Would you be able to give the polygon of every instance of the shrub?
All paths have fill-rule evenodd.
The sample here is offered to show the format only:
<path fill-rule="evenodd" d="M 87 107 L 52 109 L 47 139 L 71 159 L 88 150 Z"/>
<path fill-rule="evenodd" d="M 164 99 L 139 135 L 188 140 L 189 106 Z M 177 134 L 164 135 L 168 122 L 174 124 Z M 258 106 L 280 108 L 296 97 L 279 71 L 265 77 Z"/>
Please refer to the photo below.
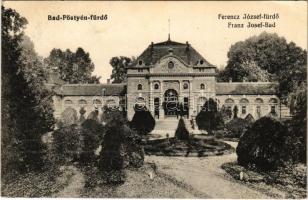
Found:
<path fill-rule="evenodd" d="M 288 160 L 288 148 L 285 144 L 288 133 L 287 128 L 280 122 L 275 119 L 267 117 L 262 117 L 253 124 L 244 134 L 240 139 L 236 152 L 238 156 L 238 163 L 243 166 L 252 165 L 262 170 L 269 170 L 274 169 L 283 164 L 284 161 Z"/>
<path fill-rule="evenodd" d="M 188 140 L 189 138 L 189 133 L 185 126 L 185 124 L 183 118 L 181 117 L 178 124 L 175 134 L 175 137 L 180 140 Z"/>
<path fill-rule="evenodd" d="M 103 139 L 104 133 L 105 130 L 103 125 L 95 120 L 89 119 L 85 120 L 81 125 L 81 126 L 83 129 L 87 129 L 88 130 L 94 134 L 101 140 Z"/>
<path fill-rule="evenodd" d="M 251 124 L 250 122 L 244 119 L 240 118 L 235 118 L 233 119 L 225 125 L 226 132 L 225 137 L 238 138 L 243 135 L 248 128 Z"/>
<path fill-rule="evenodd" d="M 79 120 L 79 124 L 81 124 L 86 120 L 84 114 L 85 116 L 86 110 L 82 107 L 79 111 L 80 115 Z"/>
<path fill-rule="evenodd" d="M 62 112 L 61 117 L 62 126 L 69 126 L 73 124 L 77 124 L 77 119 L 78 121 L 77 115 L 77 111 L 74 109 L 70 107 L 68 108 L 67 108 Z"/>
<path fill-rule="evenodd" d="M 232 110 L 231 110 L 227 108 L 223 105 L 222 106 L 220 112 L 222 116 L 223 120 L 225 123 L 231 120 L 232 118 Z"/>
<path fill-rule="evenodd" d="M 237 115 L 238 113 L 238 108 L 235 104 L 233 111 L 234 115 L 233 117 L 234 119 L 239 117 Z"/>
<path fill-rule="evenodd" d="M 123 173 L 121 173 L 124 167 L 128 166 L 139 167 L 143 165 L 144 156 L 143 149 L 141 145 L 141 140 L 140 136 L 133 131 L 127 126 L 127 122 L 124 118 L 121 112 L 115 111 L 108 111 L 108 118 L 106 118 L 105 135 L 102 144 L 102 150 L 100 154 L 99 165 L 100 170 L 106 173 L 106 171 L 108 176 L 107 178 L 108 182 L 118 183 L 123 181 Z"/>
<path fill-rule="evenodd" d="M 254 117 L 250 114 L 248 114 L 245 118 L 245 120 L 249 122 L 250 123 L 256 122 L 255 121 Z"/>
<path fill-rule="evenodd" d="M 51 158 L 55 163 L 64 164 L 72 162 L 80 156 L 82 149 L 82 143 L 80 139 L 79 130 L 77 125 L 73 125 L 65 127 L 64 127 L 53 132 L 53 137 L 52 154 L 52 158 Z"/>
<path fill-rule="evenodd" d="M 54 139 L 52 147 L 52 158 L 54 162 L 61 164 L 66 164 L 78 161 L 81 164 L 91 164 L 94 160 L 95 156 L 94 152 L 98 147 L 100 143 L 100 135 L 103 134 L 103 129 L 96 121 L 92 120 L 86 120 L 83 124 L 83 126 L 72 125 L 67 127 L 64 127 L 53 132 L 53 137 Z"/>
<path fill-rule="evenodd" d="M 198 128 L 202 130 L 206 130 L 210 133 L 212 133 L 213 130 L 217 130 L 222 128 L 223 126 L 223 119 L 222 115 L 217 109 L 217 104 L 214 100 L 210 98 L 208 101 L 206 101 L 204 105 L 202 110 L 200 111 L 196 117 L 196 122 L 198 126 Z"/>
<path fill-rule="evenodd" d="M 98 121 L 98 114 L 99 114 L 98 110 L 97 110 L 90 112 L 90 113 L 87 118 L 88 119 Z"/>
<path fill-rule="evenodd" d="M 137 133 L 141 135 L 145 135 L 149 133 L 154 129 L 155 125 L 155 120 L 151 114 L 148 110 L 144 109 L 145 110 L 136 110 L 132 120 L 130 123 L 130 125 L 132 129 L 137 131 Z"/>

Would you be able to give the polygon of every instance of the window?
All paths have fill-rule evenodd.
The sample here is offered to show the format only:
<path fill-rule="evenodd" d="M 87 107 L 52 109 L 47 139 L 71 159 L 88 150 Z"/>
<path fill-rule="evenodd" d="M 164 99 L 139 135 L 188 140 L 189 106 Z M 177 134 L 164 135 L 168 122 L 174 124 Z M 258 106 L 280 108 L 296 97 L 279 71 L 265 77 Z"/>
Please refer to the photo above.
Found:
<path fill-rule="evenodd" d="M 183 89 L 188 89 L 188 84 L 186 83 L 183 84 Z"/>
<path fill-rule="evenodd" d="M 204 61 L 202 60 L 200 60 L 200 64 L 203 65 Z"/>
<path fill-rule="evenodd" d="M 140 84 L 138 84 L 137 88 L 138 90 L 142 90 L 142 85 Z"/>
<path fill-rule="evenodd" d="M 242 114 L 246 114 L 246 106 L 242 106 Z"/>
<path fill-rule="evenodd" d="M 104 87 L 102 90 L 102 96 L 106 96 L 106 89 Z"/>
<path fill-rule="evenodd" d="M 79 99 L 79 104 L 87 104 L 86 100 L 81 99 L 80 101 Z"/>
<path fill-rule="evenodd" d="M 255 101 L 255 103 L 262 104 L 264 102 L 263 99 L 259 98 L 258 97 Z"/>
<path fill-rule="evenodd" d="M 143 72 L 143 69 L 138 69 L 138 72 Z"/>
<path fill-rule="evenodd" d="M 248 99 L 244 98 L 242 98 L 239 102 L 243 104 L 248 104 L 249 103 Z"/>
<path fill-rule="evenodd" d="M 65 100 L 65 102 L 63 103 L 68 104 L 72 104 L 74 103 L 70 100 Z"/>
<path fill-rule="evenodd" d="M 155 90 L 159 89 L 159 84 L 157 83 L 155 84 L 154 85 L 154 89 L 157 89 Z"/>
<path fill-rule="evenodd" d="M 204 90 L 205 89 L 205 85 L 203 84 L 201 84 L 200 87 L 201 90 Z"/>
<path fill-rule="evenodd" d="M 93 99 L 93 104 L 97 105 L 101 105 L 102 104 L 101 100 L 97 99 L 95 99 L 94 101 Z"/>
<path fill-rule="evenodd" d="M 199 68 L 199 72 L 204 72 L 204 69 L 203 68 Z"/>
<path fill-rule="evenodd" d="M 271 113 L 274 114 L 276 113 L 276 109 L 275 106 L 271 106 Z"/>
<path fill-rule="evenodd" d="M 142 63 L 143 63 L 140 59 L 138 63 L 140 64 L 138 65 L 142 65 Z"/>
<path fill-rule="evenodd" d="M 174 67 L 174 64 L 171 60 L 168 64 L 168 68 L 171 69 Z"/>
<path fill-rule="evenodd" d="M 260 118 L 261 116 L 261 107 L 259 106 L 256 107 L 257 117 Z"/>

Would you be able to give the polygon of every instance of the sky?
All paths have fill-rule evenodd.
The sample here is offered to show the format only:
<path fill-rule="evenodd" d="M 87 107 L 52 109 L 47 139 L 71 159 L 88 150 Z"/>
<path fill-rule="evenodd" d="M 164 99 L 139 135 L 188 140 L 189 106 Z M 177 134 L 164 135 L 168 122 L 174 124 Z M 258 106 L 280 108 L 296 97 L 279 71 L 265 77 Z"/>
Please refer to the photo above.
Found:
<path fill-rule="evenodd" d="M 239 1 L 227 2 L 211 1 L 177 2 L 173 1 L 165 2 L 160 1 L 146 2 L 134 1 L 130 2 L 116 1 L 111 2 L 105 1 L 101 2 L 95 1 L 26 1 L 9 1 L 3 3 L 5 7 L 13 8 L 29 20 L 25 32 L 34 43 L 35 49 L 40 56 L 47 57 L 53 48 L 68 49 L 75 51 L 79 46 L 88 52 L 95 66 L 94 75 L 102 76 L 101 82 L 105 82 L 110 76 L 112 69 L 109 62 L 112 57 L 117 56 L 138 57 L 152 42 L 156 43 L 168 40 L 169 26 L 168 19 L 170 19 L 170 30 L 171 40 L 184 43 L 188 41 L 202 56 L 212 64 L 221 67 L 225 66 L 227 61 L 227 53 L 231 45 L 237 42 L 259 34 L 264 31 L 275 33 L 286 38 L 288 42 L 292 41 L 302 48 L 307 49 L 307 2 L 303 1 L 273 2 L 264 1 L 258 2 L 251 1 L 247 2 Z M 98 15 L 107 14 L 107 20 L 95 21 L 48 21 L 48 15 L 64 15 Z M 241 17 L 245 14 L 273 14 L 278 13 L 279 18 L 274 20 L 237 20 L 219 19 L 217 15 L 237 15 Z M 256 23 L 264 21 L 275 22 L 276 26 L 272 28 L 228 28 L 228 22 L 235 23 L 248 23 L 248 21 Z"/>

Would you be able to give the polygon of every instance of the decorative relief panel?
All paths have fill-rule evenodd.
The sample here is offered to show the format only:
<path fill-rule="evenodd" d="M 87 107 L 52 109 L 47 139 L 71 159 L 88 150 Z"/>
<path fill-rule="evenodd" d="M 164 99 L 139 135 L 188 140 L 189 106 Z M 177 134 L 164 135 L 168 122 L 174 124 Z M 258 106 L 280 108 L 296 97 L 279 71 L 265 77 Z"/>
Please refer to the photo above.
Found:
<path fill-rule="evenodd" d="M 167 81 L 163 82 L 164 87 L 163 85 L 164 91 L 165 91 L 169 89 L 173 89 L 177 91 L 178 93 L 179 91 L 179 81 Z"/>
<path fill-rule="evenodd" d="M 188 73 L 192 70 L 188 67 L 177 58 L 171 55 L 169 56 L 164 58 L 155 64 L 155 66 L 151 69 L 151 73 Z"/>

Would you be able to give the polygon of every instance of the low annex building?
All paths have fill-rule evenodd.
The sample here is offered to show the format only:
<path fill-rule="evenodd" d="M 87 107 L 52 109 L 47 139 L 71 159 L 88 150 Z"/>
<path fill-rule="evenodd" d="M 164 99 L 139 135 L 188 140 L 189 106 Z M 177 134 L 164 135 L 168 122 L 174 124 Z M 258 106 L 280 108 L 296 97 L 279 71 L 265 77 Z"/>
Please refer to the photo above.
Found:
<path fill-rule="evenodd" d="M 180 43 L 169 40 L 157 44 L 151 43 L 145 50 L 127 69 L 127 79 L 126 83 L 120 84 L 66 84 L 58 81 L 52 80 L 50 85 L 55 92 L 54 101 L 55 117 L 60 118 L 61 114 L 68 108 L 72 108 L 76 110 L 78 114 L 81 109 L 85 109 L 85 117 L 94 111 L 98 111 L 100 117 L 104 105 L 116 107 L 126 110 L 128 119 L 131 120 L 135 112 L 136 105 L 143 105 L 149 110 L 156 119 L 162 120 L 166 118 L 176 117 L 178 104 L 184 108 L 184 114 L 189 118 L 193 118 L 199 113 L 207 99 L 212 98 L 217 102 L 219 109 L 223 107 L 232 111 L 236 105 L 238 108 L 238 116 L 244 118 L 250 114 L 255 120 L 271 113 L 280 118 L 284 118 L 289 116 L 289 110 L 286 106 L 281 104 L 275 89 L 278 83 L 264 82 L 217 82 L 216 79 L 217 68 L 211 64 L 192 47 L 188 42 L 184 43 Z"/>

